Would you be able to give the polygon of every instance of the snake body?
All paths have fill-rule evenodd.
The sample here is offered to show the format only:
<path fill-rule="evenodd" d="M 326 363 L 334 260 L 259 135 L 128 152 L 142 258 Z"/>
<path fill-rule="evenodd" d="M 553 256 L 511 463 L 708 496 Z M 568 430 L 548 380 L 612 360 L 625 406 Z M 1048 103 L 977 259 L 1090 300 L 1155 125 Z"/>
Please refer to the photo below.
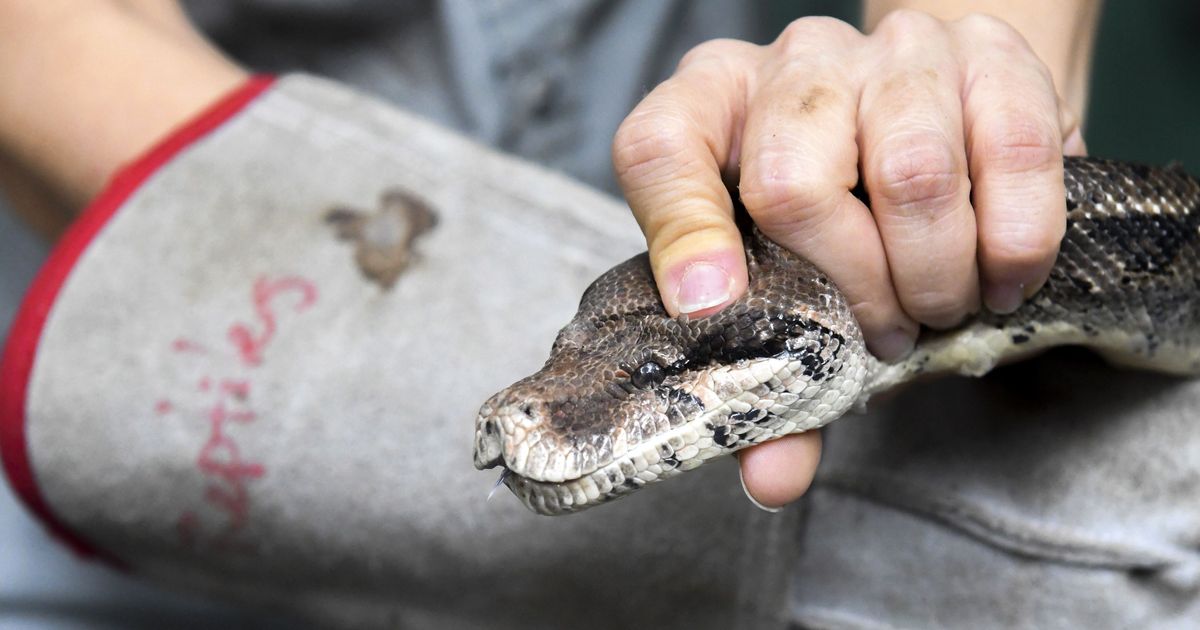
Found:
<path fill-rule="evenodd" d="M 549 515 L 572 512 L 606 502 L 698 466 L 715 457 L 780 436 L 817 428 L 864 404 L 874 394 L 924 374 L 953 373 L 982 376 L 996 364 L 1058 345 L 1084 345 L 1118 364 L 1180 375 L 1200 375 L 1200 184 L 1177 167 L 1158 168 L 1091 158 L 1066 158 L 1067 231 L 1047 284 L 1011 315 L 982 313 L 953 331 L 923 335 L 912 355 L 892 365 L 870 356 L 845 298 L 822 272 L 750 228 L 743 232 L 750 278 L 747 294 L 719 313 L 703 319 L 670 318 L 662 306 L 646 253 L 627 260 L 600 276 L 584 293 L 577 314 L 560 332 L 541 370 L 496 394 L 482 406 L 475 427 L 475 462 L 478 469 L 504 466 L 503 481 L 532 511 Z"/>

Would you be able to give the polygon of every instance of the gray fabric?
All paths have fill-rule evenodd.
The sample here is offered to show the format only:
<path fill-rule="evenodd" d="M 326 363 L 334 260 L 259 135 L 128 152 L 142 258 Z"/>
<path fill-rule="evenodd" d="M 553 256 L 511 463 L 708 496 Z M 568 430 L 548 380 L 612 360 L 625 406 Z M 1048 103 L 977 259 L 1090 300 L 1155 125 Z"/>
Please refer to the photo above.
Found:
<path fill-rule="evenodd" d="M 122 576 L 102 566 L 78 561 L 70 551 L 48 538 L 36 519 L 23 508 L 6 483 L 0 482 L 0 628 L 7 630 L 158 630 L 166 625 L 181 629 L 221 628 L 230 629 L 294 628 L 294 625 L 276 625 L 264 616 L 180 593 L 172 593 L 131 576 Z M 48 248 L 15 219 L 0 199 L 0 330 L 7 331 L 26 288 L 38 269 Z"/>
<path fill-rule="evenodd" d="M 551 519 L 535 516 L 506 494 L 484 501 L 495 477 L 471 467 L 473 417 L 482 399 L 517 374 L 534 369 L 585 285 L 613 259 L 635 253 L 642 241 L 624 205 L 564 178 L 489 151 L 398 111 L 316 79 L 290 76 L 213 134 L 187 150 L 140 188 L 87 251 L 67 282 L 47 322 L 30 387 L 28 432 L 35 472 L 50 506 L 74 528 L 153 579 L 289 610 L 335 625 L 464 628 L 602 628 L 642 625 L 745 628 L 781 626 L 793 515 L 763 515 L 743 499 L 731 460 L 586 517 Z M 381 192 L 395 187 L 418 193 L 439 214 L 438 226 L 417 244 L 418 260 L 389 291 L 368 282 L 356 266 L 353 251 L 322 218 L 332 205 L 374 210 Z M 278 327 L 258 366 L 242 358 L 228 331 L 243 321 L 257 334 L 266 324 L 254 315 L 255 282 L 300 277 L 316 289 L 312 306 L 300 313 L 295 292 L 271 302 Z M 225 423 L 211 458 L 224 463 L 220 472 L 204 473 L 205 445 L 214 444 L 216 403 L 256 416 Z M 244 394 L 220 394 L 226 380 L 246 381 Z M 233 483 L 230 471 L 260 465 L 262 471 Z M 241 517 L 228 504 L 245 492 Z"/>
<path fill-rule="evenodd" d="M 200 24 L 223 48 L 250 67 L 267 71 L 305 71 L 334 77 L 436 122 L 464 132 L 489 145 L 567 173 L 597 187 L 615 191 L 608 150 L 617 125 L 640 98 L 667 75 L 687 50 L 708 38 L 732 37 L 754 41 L 770 40 L 779 27 L 768 25 L 757 3 L 732 3 L 721 0 L 670 0 L 647 2 L 636 0 L 561 0 L 552 2 L 448 0 L 397 3 L 387 0 L 296 1 L 292 0 L 192 0 L 185 5 Z"/>
<path fill-rule="evenodd" d="M 912 386 L 870 416 L 845 418 L 827 429 L 827 446 L 804 535 L 791 608 L 797 618 L 810 627 L 973 628 L 1193 628 L 1200 622 L 1200 556 L 1197 551 L 1200 511 L 1196 501 L 1200 447 L 1195 424 L 1200 415 L 1200 382 L 1114 369 L 1082 351 L 1059 351 L 1041 359 L 1007 367 L 985 379 L 955 379 Z"/>

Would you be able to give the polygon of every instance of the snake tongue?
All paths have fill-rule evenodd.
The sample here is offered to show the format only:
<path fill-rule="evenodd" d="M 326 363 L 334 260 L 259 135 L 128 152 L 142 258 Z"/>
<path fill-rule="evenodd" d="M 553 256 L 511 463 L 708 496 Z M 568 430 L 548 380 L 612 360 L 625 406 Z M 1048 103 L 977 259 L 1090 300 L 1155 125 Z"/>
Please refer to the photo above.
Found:
<path fill-rule="evenodd" d="M 499 488 L 503 486 L 508 478 L 513 473 L 505 467 L 489 492 L 486 500 L 490 501 Z"/>

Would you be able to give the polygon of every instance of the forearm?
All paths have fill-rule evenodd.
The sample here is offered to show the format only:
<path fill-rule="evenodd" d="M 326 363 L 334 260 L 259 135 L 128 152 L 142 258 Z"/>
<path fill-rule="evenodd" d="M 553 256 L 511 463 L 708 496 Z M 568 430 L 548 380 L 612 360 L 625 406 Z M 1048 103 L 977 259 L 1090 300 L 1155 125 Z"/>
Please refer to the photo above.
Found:
<path fill-rule="evenodd" d="M 174 3 L 166 0 L 78 2 L 74 0 L 11 0 L 0 3 L 0 148 L 0 168 L 8 167 L 0 181 L 33 178 L 66 206 L 78 206 L 94 195 L 121 164 L 129 161 L 178 124 L 242 80 L 245 74 L 191 31 Z"/>
<path fill-rule="evenodd" d="M 864 27 L 869 33 L 884 15 L 899 8 L 919 10 L 945 20 L 953 20 L 971 13 L 984 13 L 1005 20 L 1022 34 L 1051 72 L 1060 95 L 1076 115 L 1082 117 L 1086 112 L 1091 57 L 1100 8 L 1099 0 L 1061 0 L 1053 2 L 1037 0 L 864 0 Z"/>

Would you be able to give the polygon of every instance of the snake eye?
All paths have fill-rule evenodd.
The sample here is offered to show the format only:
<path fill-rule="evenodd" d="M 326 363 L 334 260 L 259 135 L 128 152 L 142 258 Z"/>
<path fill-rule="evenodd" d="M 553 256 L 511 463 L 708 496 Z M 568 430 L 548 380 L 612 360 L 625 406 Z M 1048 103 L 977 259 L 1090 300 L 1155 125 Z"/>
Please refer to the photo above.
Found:
<path fill-rule="evenodd" d="M 640 389 L 645 389 L 656 386 L 662 383 L 666 375 L 661 366 L 656 362 L 652 361 L 648 361 L 638 367 L 636 371 L 631 375 L 631 381 L 634 386 Z"/>

